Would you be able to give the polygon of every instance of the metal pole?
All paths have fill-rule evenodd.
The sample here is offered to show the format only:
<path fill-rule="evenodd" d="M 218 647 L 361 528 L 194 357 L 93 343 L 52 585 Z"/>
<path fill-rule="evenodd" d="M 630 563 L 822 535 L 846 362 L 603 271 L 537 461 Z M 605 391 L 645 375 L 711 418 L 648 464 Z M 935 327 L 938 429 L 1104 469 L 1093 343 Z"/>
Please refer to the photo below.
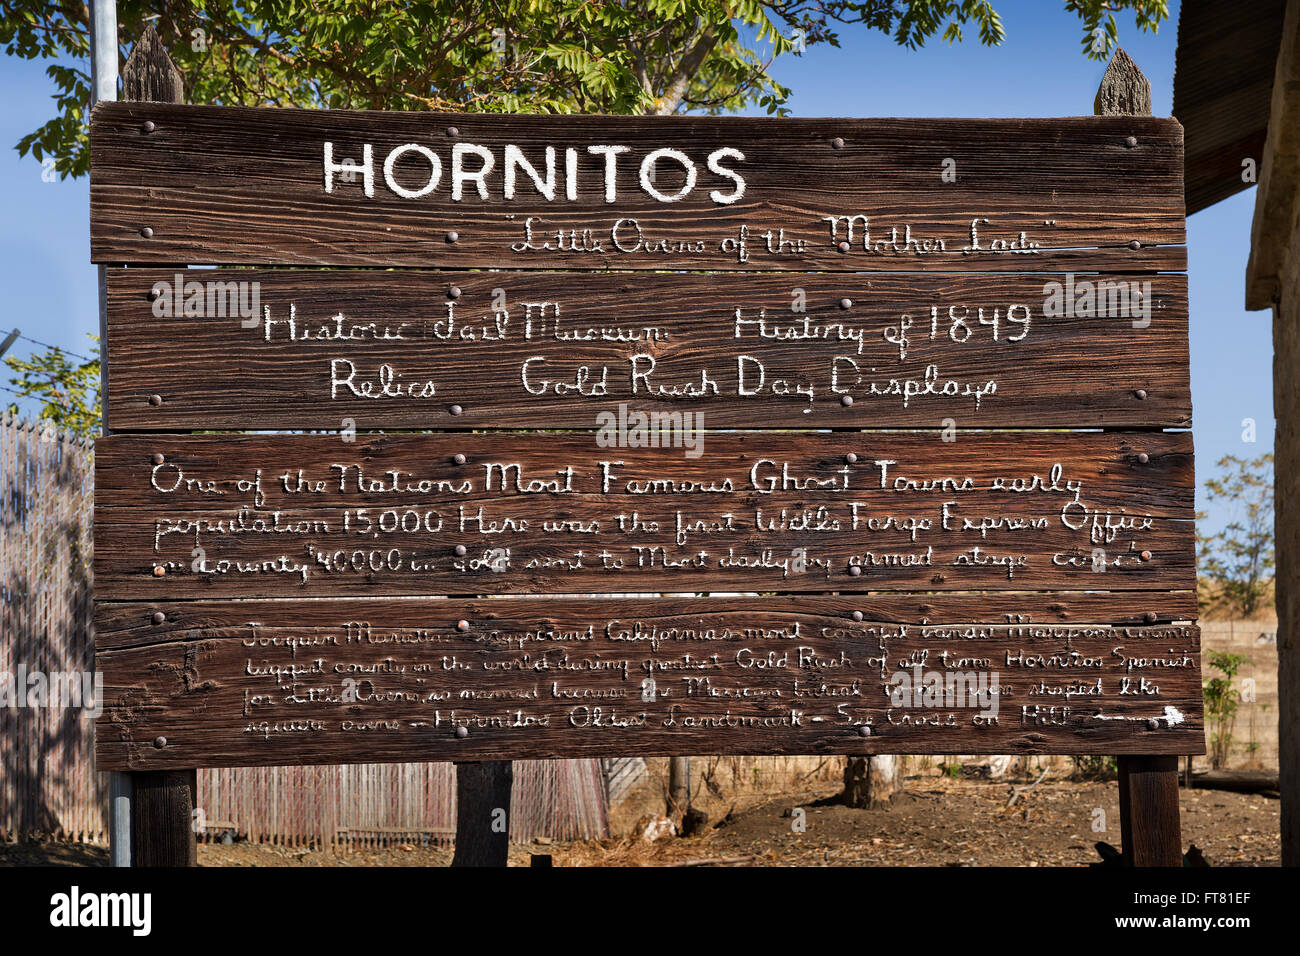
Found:
<path fill-rule="evenodd" d="M 118 49 L 116 0 L 93 0 L 90 13 L 92 82 L 91 89 L 91 107 L 101 101 L 117 101 L 118 67 Z M 102 264 L 97 266 L 99 315 L 101 422 L 102 434 L 110 434 L 106 403 L 107 365 L 104 354 L 107 330 L 106 295 L 106 267 Z"/>
<path fill-rule="evenodd" d="M 93 0 L 90 13 L 92 72 L 93 80 L 91 93 L 92 105 L 100 101 L 116 101 L 118 77 L 118 42 L 116 4 L 115 0 Z"/>
<path fill-rule="evenodd" d="M 132 778 L 130 774 L 114 771 L 108 773 L 109 781 L 109 812 L 108 816 L 110 849 L 110 865 L 114 867 L 131 867 L 131 804 L 133 793 Z"/>
<path fill-rule="evenodd" d="M 92 81 L 91 90 L 91 105 L 103 101 L 116 101 L 118 78 L 118 45 L 116 0 L 92 0 L 90 18 Z M 109 816 L 110 866 L 128 868 L 131 864 L 131 815 L 132 779 L 127 773 L 109 772 Z M 106 402 L 107 390 L 107 364 L 105 351 L 107 339 L 106 316 L 106 266 L 97 265 L 99 319 L 101 431 L 105 436 L 110 433 Z"/>

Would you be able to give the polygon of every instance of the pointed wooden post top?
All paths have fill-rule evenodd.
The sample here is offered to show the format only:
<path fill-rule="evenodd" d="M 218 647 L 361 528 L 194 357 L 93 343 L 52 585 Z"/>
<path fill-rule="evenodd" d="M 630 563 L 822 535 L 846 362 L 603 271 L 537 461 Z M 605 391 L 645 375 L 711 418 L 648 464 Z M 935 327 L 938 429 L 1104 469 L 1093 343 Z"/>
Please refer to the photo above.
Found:
<path fill-rule="evenodd" d="M 123 99 L 127 101 L 146 102 L 184 103 L 184 89 L 182 76 L 165 49 L 158 33 L 150 22 L 134 45 L 123 70 Z"/>
<path fill-rule="evenodd" d="M 1121 48 L 1117 47 L 1101 81 L 1094 102 L 1094 115 L 1152 115 L 1150 83 L 1129 55 Z"/>

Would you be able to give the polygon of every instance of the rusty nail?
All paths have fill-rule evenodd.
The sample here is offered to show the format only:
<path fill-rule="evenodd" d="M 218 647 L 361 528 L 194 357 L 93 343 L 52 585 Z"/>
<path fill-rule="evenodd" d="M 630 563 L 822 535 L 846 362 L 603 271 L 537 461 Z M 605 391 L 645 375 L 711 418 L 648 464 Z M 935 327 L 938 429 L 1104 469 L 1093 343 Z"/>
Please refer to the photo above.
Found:
<path fill-rule="evenodd" d="M 454 548 L 454 553 L 458 556 L 464 556 L 467 554 L 467 550 L 466 546 L 457 544 Z"/>
<path fill-rule="evenodd" d="M 1149 463 L 1150 458 L 1148 453 L 1143 452 L 1138 454 L 1137 458 L 1139 463 L 1144 465 Z"/>
<path fill-rule="evenodd" d="M 454 455 L 452 460 L 454 464 L 459 466 L 466 464 L 467 458 L 463 453 L 458 453 Z"/>
<path fill-rule="evenodd" d="M 842 241 L 838 244 L 838 248 L 841 253 L 847 253 L 850 251 L 851 247 L 850 243 L 847 241 Z"/>
<path fill-rule="evenodd" d="M 149 134 L 155 131 L 156 127 L 155 123 L 152 121 L 145 121 L 141 126 L 142 133 Z"/>
<path fill-rule="evenodd" d="M 869 737 L 871 734 L 871 728 L 865 725 L 860 727 L 859 731 L 859 735 L 863 737 Z"/>
<path fill-rule="evenodd" d="M 1138 388 L 1134 393 L 1135 397 L 1140 400 L 1145 400 L 1148 396 L 1147 390 Z"/>
<path fill-rule="evenodd" d="M 469 729 L 464 726 L 457 726 L 455 733 L 457 737 L 463 739 L 469 737 Z"/>
<path fill-rule="evenodd" d="M 1131 148 L 1135 148 L 1138 144 L 1138 139 L 1134 136 L 1131 135 L 1126 137 L 1125 142 L 1126 147 Z"/>
<path fill-rule="evenodd" d="M 855 464 L 858 460 L 858 456 L 854 453 L 850 452 L 845 455 L 844 459 L 847 464 Z"/>
<path fill-rule="evenodd" d="M 847 407 L 852 405 L 854 401 L 853 397 L 850 395 L 845 395 L 841 397 L 840 402 L 842 406 Z"/>
<path fill-rule="evenodd" d="M 1138 240 L 1133 240 L 1129 242 L 1129 248 L 1133 250 L 1138 250 L 1142 247 L 1142 243 Z"/>
<path fill-rule="evenodd" d="M 458 298 L 462 295 L 462 290 L 457 286 L 451 286 L 448 293 L 451 298 Z"/>
<path fill-rule="evenodd" d="M 449 413 L 454 416 L 458 416 L 462 414 L 463 410 L 462 406 L 456 404 L 449 407 Z"/>
<path fill-rule="evenodd" d="M 851 576 L 860 576 L 862 571 L 861 567 L 856 565 L 848 567 L 848 574 Z"/>
<path fill-rule="evenodd" d="M 155 301 L 162 297 L 162 290 L 155 288 L 151 288 L 146 297 L 151 301 Z"/>
<path fill-rule="evenodd" d="M 157 736 L 153 742 L 156 749 L 164 749 L 167 745 L 167 740 L 165 736 Z"/>
<path fill-rule="evenodd" d="M 1155 612 L 1149 611 L 1145 612 L 1143 617 L 1145 622 L 1149 623 L 1153 623 L 1157 620 L 1157 616 Z"/>
<path fill-rule="evenodd" d="M 152 461 L 155 465 L 159 465 L 163 463 L 165 459 L 163 455 L 159 453 L 155 453 L 152 457 Z"/>
<path fill-rule="evenodd" d="M 852 300 L 846 297 L 839 300 L 839 307 L 843 310 L 848 310 L 852 308 L 853 304 Z"/>
<path fill-rule="evenodd" d="M 459 237 L 458 232 L 454 231 L 448 231 L 446 234 L 446 241 L 449 243 L 456 243 L 459 241 Z"/>
<path fill-rule="evenodd" d="M 446 135 L 449 137 L 457 137 L 460 135 L 457 127 L 452 126 L 446 128 Z"/>
<path fill-rule="evenodd" d="M 859 610 L 852 611 L 851 617 L 855 622 L 859 622 L 863 621 L 864 617 L 863 613 Z"/>
<path fill-rule="evenodd" d="M 844 147 L 845 143 L 843 139 L 839 137 L 835 137 L 831 142 L 832 149 L 841 149 Z"/>
<path fill-rule="evenodd" d="M 165 575 L 166 571 L 165 567 L 161 566 L 155 566 L 153 570 L 153 576 L 157 577 L 161 577 Z"/>
<path fill-rule="evenodd" d="M 456 629 L 462 632 L 466 632 L 470 629 L 470 625 L 468 621 L 462 619 L 457 622 Z"/>
<path fill-rule="evenodd" d="M 146 226 L 140 229 L 139 233 L 142 237 L 147 239 L 152 238 L 153 234 L 153 228 Z"/>
<path fill-rule="evenodd" d="M 152 406 L 160 406 L 164 401 L 160 395 L 155 394 L 150 396 L 149 395 L 148 403 Z"/>
<path fill-rule="evenodd" d="M 1147 721 L 1147 725 L 1150 730 L 1157 730 L 1160 728 L 1160 724 L 1158 720 L 1153 718 Z"/>
<path fill-rule="evenodd" d="M 152 613 L 152 622 L 156 625 L 164 623 L 165 619 L 165 614 L 159 610 Z"/>
<path fill-rule="evenodd" d="M 1148 550 L 1141 551 L 1140 559 L 1145 562 L 1152 560 L 1152 552 Z"/>

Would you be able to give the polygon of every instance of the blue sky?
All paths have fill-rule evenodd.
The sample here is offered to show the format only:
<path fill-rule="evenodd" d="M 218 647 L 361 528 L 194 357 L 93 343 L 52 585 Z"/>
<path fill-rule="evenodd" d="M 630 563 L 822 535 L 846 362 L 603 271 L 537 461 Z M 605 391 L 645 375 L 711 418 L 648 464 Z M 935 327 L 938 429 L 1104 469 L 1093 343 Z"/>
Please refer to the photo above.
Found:
<path fill-rule="evenodd" d="M 1105 65 L 1084 58 L 1081 51 L 1082 26 L 1057 0 L 995 0 L 1009 34 L 1002 47 L 982 48 L 973 37 L 954 47 L 937 41 L 920 51 L 901 49 L 885 36 L 846 26 L 841 32 L 842 48 L 815 47 L 802 57 L 785 57 L 775 65 L 775 76 L 794 91 L 791 105 L 794 115 L 1012 117 L 1088 115 Z M 81 353 L 88 349 L 87 334 L 97 330 L 95 277 L 88 250 L 88 189 L 86 180 L 43 182 L 41 164 L 29 157 L 20 159 L 11 144 L 52 116 L 51 87 L 40 64 L 0 56 L 0 216 L 0 283 L 7 306 L 0 328 L 20 327 L 25 335 Z M 1189 220 L 1192 383 L 1199 481 L 1212 473 L 1213 463 L 1227 453 L 1250 458 L 1273 449 L 1271 315 L 1244 311 L 1244 281 L 1255 192 L 1253 188 L 1196 215 Z M 1120 19 L 1120 41 L 1152 82 L 1154 113 L 1171 115 L 1177 4 L 1171 4 L 1173 18 L 1155 35 L 1136 32 L 1130 20 Z M 1242 421 L 1256 421 L 1257 442 L 1244 443 Z M 31 344 L 20 341 L 9 354 L 25 355 Z M 1212 511 L 1211 525 L 1224 518 Z M 0 391 L 5 405 L 14 396 Z"/>

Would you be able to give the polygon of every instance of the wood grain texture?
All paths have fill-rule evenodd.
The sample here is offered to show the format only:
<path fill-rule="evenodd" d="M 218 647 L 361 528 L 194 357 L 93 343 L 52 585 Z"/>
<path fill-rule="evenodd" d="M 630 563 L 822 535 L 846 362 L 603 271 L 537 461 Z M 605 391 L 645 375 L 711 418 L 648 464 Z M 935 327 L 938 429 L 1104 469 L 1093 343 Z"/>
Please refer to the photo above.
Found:
<path fill-rule="evenodd" d="M 1094 100 L 1094 114 L 1099 115 L 1135 115 L 1150 116 L 1152 112 L 1150 83 L 1128 54 L 1121 48 L 1117 47 L 1105 72 Z"/>
<path fill-rule="evenodd" d="M 1142 606 L 1169 606 L 1165 595 L 1046 594 L 924 595 L 820 598 L 353 600 L 99 604 L 97 668 L 104 674 L 106 706 L 96 730 L 99 769 L 422 760 L 716 753 L 1203 753 L 1198 628 L 1188 624 L 1097 624 L 1092 612 L 1121 617 Z M 955 695 L 933 700 L 889 696 L 915 665 L 945 674 L 998 675 L 997 713 Z"/>
<path fill-rule="evenodd" d="M 132 774 L 130 780 L 117 782 L 129 795 L 129 815 L 130 863 L 134 866 L 197 866 L 195 806 L 197 797 L 197 771 L 192 767 L 186 770 Z M 179 103 L 184 102 L 184 87 L 181 75 L 168 55 L 153 24 L 148 23 L 123 67 L 123 98 L 127 100 Z M 100 316 L 100 336 L 106 338 L 106 315 L 101 299 Z M 101 365 L 101 389 L 106 392 L 108 361 Z M 111 434 L 108 410 L 103 408 L 103 429 L 105 434 Z M 110 842 L 122 839 L 122 833 L 114 829 Z M 119 824 L 115 810 L 112 824 Z"/>
<path fill-rule="evenodd" d="M 92 113 L 91 240 L 94 262 L 534 268 L 889 271 L 1178 270 L 1185 268 L 1181 127 L 1172 120 L 1143 117 L 1085 117 L 1050 119 L 767 119 L 720 117 L 489 116 L 100 103 Z M 392 149 L 415 144 L 440 157 L 440 185 L 419 198 L 402 198 L 386 184 L 383 167 Z M 639 170 L 646 155 L 665 147 L 684 153 L 698 171 L 694 189 L 678 201 L 660 202 L 641 186 Z M 558 150 L 555 200 L 544 199 L 523 172 L 513 200 L 504 199 L 505 149 L 511 143 L 545 176 L 544 149 Z M 481 199 L 473 181 L 452 201 L 453 149 L 458 142 L 483 146 L 494 156 Z M 329 141 L 335 158 L 363 164 L 365 144 L 372 148 L 373 196 L 367 197 L 362 172 L 325 190 L 324 144 Z M 397 187 L 414 191 L 429 182 L 431 162 L 408 151 L 391 173 Z M 709 195 L 733 196 L 734 181 L 709 169 L 707 157 L 720 148 L 736 149 L 745 159 L 724 161 L 745 179 L 744 194 L 721 205 Z M 686 173 L 670 159 L 657 166 L 653 189 L 674 196 L 686 183 Z M 605 156 L 587 154 L 588 145 L 627 146 L 616 162 L 613 202 L 606 202 Z M 852 236 L 832 232 L 826 216 L 867 216 Z M 575 199 L 566 199 L 567 148 L 578 149 Z M 955 181 L 942 178 L 948 159 L 955 161 Z M 522 248 L 531 217 L 533 249 Z"/>
<path fill-rule="evenodd" d="M 509 843 L 509 829 L 504 816 L 510 814 L 513 777 L 512 761 L 462 762 L 456 764 L 457 804 L 455 846 L 451 867 L 508 867 Z"/>
<path fill-rule="evenodd" d="M 137 773 L 132 779 L 131 816 L 131 866 L 136 867 L 189 867 L 197 865 L 197 849 L 193 815 L 197 791 L 195 765 L 188 765 L 188 769 L 171 769 L 166 771 Z"/>
<path fill-rule="evenodd" d="M 792 613 L 812 605 L 830 616 L 849 617 L 855 610 L 880 623 L 960 624 L 978 620 L 1064 624 L 1091 622 L 1115 626 L 1148 625 L 1196 621 L 1198 612 L 1194 591 L 1136 591 L 1124 592 L 1060 591 L 1052 592 L 973 592 L 871 593 L 847 595 L 767 595 L 762 605 L 771 612 Z M 281 619 L 290 609 L 315 605 L 300 599 L 101 601 L 96 608 L 97 650 L 117 650 L 165 642 L 174 632 L 198 628 L 222 629 L 245 624 L 250 616 Z M 536 597 L 435 598 L 342 598 L 318 599 L 348 618 L 367 619 L 380 612 L 391 626 L 416 626 L 427 621 L 431 608 L 441 615 L 454 608 L 458 617 L 499 621 L 503 612 L 546 619 L 552 606 L 563 608 L 572 598 Z M 716 596 L 696 599 L 711 614 L 752 608 L 753 598 Z M 596 603 L 600 606 L 617 604 L 643 608 L 655 602 L 653 598 L 620 598 Z"/>
<path fill-rule="evenodd" d="M 1120 755 L 1118 759 L 1122 845 L 1122 858 L 1125 865 L 1133 867 L 1183 867 L 1183 854 L 1179 810 L 1179 790 L 1177 757 L 1173 755 Z"/>
<path fill-rule="evenodd" d="M 1192 441 L 1189 433 L 971 431 L 978 428 L 1177 428 L 1189 425 L 1186 278 L 1156 274 L 1185 270 L 1181 128 L 1174 121 L 1131 116 L 1034 120 L 896 120 L 489 116 L 101 104 L 92 113 L 91 258 L 108 264 L 416 267 L 417 272 L 209 271 L 186 279 L 255 282 L 274 320 L 290 308 L 318 328 L 336 314 L 422 329 L 418 339 L 282 340 L 224 317 L 160 318 L 146 292 L 173 271 L 120 271 L 111 276 L 107 398 L 115 429 L 344 429 L 342 436 L 121 434 L 96 443 L 97 667 L 105 674 L 106 706 L 96 737 L 100 768 L 169 773 L 199 766 L 701 753 L 1187 753 L 1204 751 L 1194 590 Z M 700 411 L 695 427 L 840 428 L 825 434 L 688 433 L 685 448 L 607 446 L 594 434 L 372 434 L 367 429 L 594 428 L 623 402 L 642 412 Z M 1044 285 L 1067 271 L 1152 283 L 1152 324 L 1043 315 Z M 451 309 L 480 329 L 516 331 L 525 302 L 556 301 L 573 327 L 663 327 L 648 339 L 440 339 L 433 323 Z M 1002 677 L 997 718 L 959 704 L 891 703 L 885 684 L 911 665 Z M 789 316 L 793 288 L 804 290 L 812 323 L 861 322 L 865 344 L 735 337 L 736 308 Z M 1006 308 L 1017 301 L 1032 308 L 1033 332 L 1014 346 L 974 319 L 970 338 L 925 340 L 930 307 Z M 844 353 L 887 388 L 926 380 L 998 386 L 964 407 L 952 396 L 831 391 L 827 363 Z M 330 361 L 355 360 L 358 377 L 435 383 L 421 398 L 329 397 Z M 609 394 L 526 394 L 521 361 L 540 356 L 547 382 L 579 382 L 581 369 L 611 368 Z M 518 165 L 518 195 L 505 194 L 509 144 L 540 169 L 549 145 L 559 151 L 557 193 L 547 201 Z M 767 380 L 813 384 L 813 399 L 737 394 L 740 354 L 762 362 Z M 644 353 L 665 385 L 717 381 L 701 400 L 631 392 L 628 365 Z M 543 599 L 536 595 L 725 591 L 837 592 L 817 597 Z M 495 169 L 454 198 L 456 155 L 491 155 Z M 335 156 L 369 166 L 355 177 L 324 167 L 325 143 Z M 426 179 L 436 154 L 443 177 L 426 196 L 401 198 Z M 594 144 L 626 146 L 610 178 Z M 906 348 L 889 336 L 907 314 L 915 322 Z M 641 160 L 661 149 L 678 150 L 648 173 Z M 692 186 L 673 165 L 683 154 L 698 176 Z M 944 428 L 948 431 L 862 432 L 849 428 Z"/>
<path fill-rule="evenodd" d="M 1185 275 L 1062 276 L 602 275 L 579 273 L 481 273 L 113 269 L 108 280 L 109 411 L 116 430 L 259 428 L 339 429 L 347 418 L 358 428 L 597 427 L 600 412 L 695 413 L 710 427 L 942 427 L 948 419 L 965 427 L 1187 427 L 1191 420 Z M 1111 317 L 1088 315 L 1100 300 Z M 186 287 L 196 314 L 186 316 Z"/>
<path fill-rule="evenodd" d="M 1180 6 L 1174 71 L 1172 113 L 1186 129 L 1187 152 L 1185 166 L 1187 209 L 1189 216 L 1255 184 L 1243 176 L 1243 159 L 1255 159 L 1257 170 L 1263 166 L 1275 75 L 1284 36 L 1287 0 L 1259 0 L 1246 6 L 1229 0 L 1210 0 Z"/>
<path fill-rule="evenodd" d="M 705 434 L 696 459 L 665 449 L 599 448 L 590 434 L 364 435 L 350 443 L 328 436 L 113 436 L 96 442 L 96 589 L 101 599 L 144 598 L 686 591 L 806 591 L 903 589 L 1190 589 L 1194 588 L 1192 447 L 1190 433 L 972 433 L 948 443 L 938 432 L 825 434 Z"/>
<path fill-rule="evenodd" d="M 1274 359 L 1273 404 L 1277 417 L 1274 446 L 1276 566 L 1275 579 L 1275 603 L 1278 619 L 1278 663 L 1279 789 L 1282 794 L 1300 794 L 1300 394 L 1290 370 L 1300 368 L 1300 262 L 1289 257 L 1278 287 L 1281 297 L 1272 314 Z M 1283 866 L 1300 867 L 1300 799 L 1285 799 L 1280 807 L 1281 858 Z M 1267 250 L 1281 257 L 1280 236 L 1289 236 L 1297 223 L 1291 220 L 1287 232 L 1271 233 L 1264 245 L 1255 247 L 1257 255 Z M 1285 36 L 1300 41 L 1300 8 L 1290 6 L 1292 27 Z M 1296 44 L 1288 61 L 1294 77 L 1300 77 L 1300 44 Z M 1300 114 L 1300 88 L 1291 88 L 1288 100 Z"/>
<path fill-rule="evenodd" d="M 121 98 L 125 101 L 183 104 L 185 99 L 183 78 L 168 54 L 154 25 L 148 22 L 122 69 L 123 94 Z"/>

